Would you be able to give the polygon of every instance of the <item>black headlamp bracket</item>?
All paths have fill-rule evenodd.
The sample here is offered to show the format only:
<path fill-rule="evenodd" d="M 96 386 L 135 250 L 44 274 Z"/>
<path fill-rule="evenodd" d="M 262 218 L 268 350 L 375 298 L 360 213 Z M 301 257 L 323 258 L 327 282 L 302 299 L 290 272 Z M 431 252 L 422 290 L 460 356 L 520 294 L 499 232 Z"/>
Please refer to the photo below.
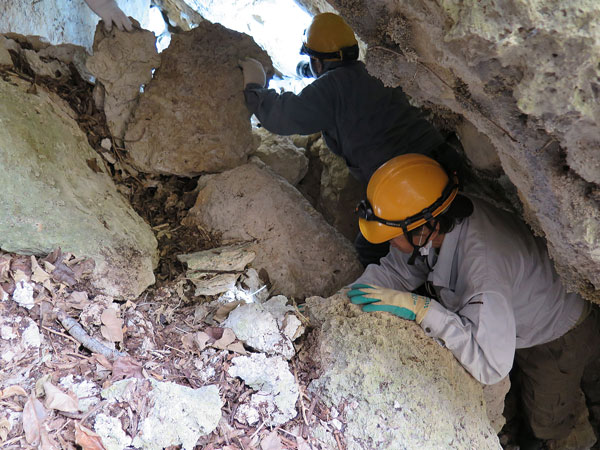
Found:
<path fill-rule="evenodd" d="M 300 54 L 308 55 L 308 56 L 323 60 L 334 59 L 343 61 L 347 61 L 354 60 L 358 59 L 359 53 L 359 49 L 358 44 L 352 45 L 354 46 L 344 47 L 337 51 L 333 52 L 319 52 L 308 47 L 304 42 L 300 50 Z"/>

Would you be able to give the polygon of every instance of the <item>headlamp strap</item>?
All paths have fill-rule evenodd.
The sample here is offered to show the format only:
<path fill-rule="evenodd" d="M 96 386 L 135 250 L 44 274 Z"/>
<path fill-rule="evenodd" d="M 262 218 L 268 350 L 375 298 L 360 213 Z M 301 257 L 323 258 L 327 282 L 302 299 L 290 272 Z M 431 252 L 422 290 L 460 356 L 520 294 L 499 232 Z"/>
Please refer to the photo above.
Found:
<path fill-rule="evenodd" d="M 304 43 L 301 48 L 300 54 L 305 54 L 315 58 L 324 60 L 329 59 L 338 59 L 344 61 L 354 60 L 358 59 L 359 53 L 359 48 L 357 44 L 348 47 L 344 47 L 337 51 L 333 52 L 321 52 L 311 49 Z"/>

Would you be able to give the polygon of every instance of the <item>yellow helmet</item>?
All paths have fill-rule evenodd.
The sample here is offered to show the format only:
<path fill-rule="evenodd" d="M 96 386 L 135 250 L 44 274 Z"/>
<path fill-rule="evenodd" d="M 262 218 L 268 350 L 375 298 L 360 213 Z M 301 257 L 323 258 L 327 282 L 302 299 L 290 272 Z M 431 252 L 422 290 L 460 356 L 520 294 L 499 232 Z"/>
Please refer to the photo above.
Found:
<path fill-rule="evenodd" d="M 385 242 L 419 227 L 445 211 L 453 201 L 458 191 L 458 181 L 454 175 L 451 180 L 440 164 L 427 156 L 419 154 L 404 154 L 390 160 L 377 169 L 369 181 L 367 189 L 367 200 L 360 203 L 357 208 L 359 215 L 359 227 L 363 235 L 369 242 L 377 244 Z"/>
<path fill-rule="evenodd" d="M 306 42 L 302 45 L 301 54 L 306 54 L 313 57 L 327 61 L 346 60 L 354 60 L 358 58 L 358 43 L 353 31 L 341 16 L 333 13 L 323 13 L 315 15 L 306 33 Z"/>

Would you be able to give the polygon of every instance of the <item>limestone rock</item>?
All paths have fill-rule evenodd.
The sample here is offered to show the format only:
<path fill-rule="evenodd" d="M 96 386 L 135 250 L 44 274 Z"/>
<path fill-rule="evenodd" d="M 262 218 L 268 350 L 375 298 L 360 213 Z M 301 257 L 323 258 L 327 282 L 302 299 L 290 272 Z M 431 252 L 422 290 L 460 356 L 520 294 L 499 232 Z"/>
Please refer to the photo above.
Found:
<path fill-rule="evenodd" d="M 362 268 L 350 243 L 331 227 L 289 183 L 266 168 L 262 169 L 252 164 L 247 164 L 221 174 L 211 176 L 199 193 L 196 203 L 189 213 L 187 221 L 192 224 L 196 222 L 208 228 L 222 233 L 222 238 L 237 241 L 254 241 L 256 257 L 252 265 L 256 269 L 263 268 L 267 271 L 275 292 L 291 297 L 303 297 L 316 294 L 331 293 L 358 277 Z"/>
<path fill-rule="evenodd" d="M 255 257 L 254 252 L 248 250 L 249 244 L 236 245 L 228 246 L 177 256 L 178 260 L 186 264 L 188 269 L 186 273 L 186 278 L 193 282 L 196 287 L 195 296 L 203 295 L 207 296 L 220 294 L 232 289 L 248 264 L 252 262 Z"/>
<path fill-rule="evenodd" d="M 237 376 L 243 379 L 246 384 L 257 391 L 249 400 L 241 405 L 236 417 L 256 426 L 259 418 L 263 417 L 267 426 L 275 426 L 280 425 L 292 419 L 297 415 L 296 404 L 299 394 L 299 389 L 294 377 L 290 370 L 287 362 L 278 356 L 268 357 L 261 353 L 255 353 L 249 356 L 240 356 L 232 359 L 232 365 L 228 370 L 229 376 Z"/>
<path fill-rule="evenodd" d="M 353 242 L 359 232 L 358 223 L 358 218 L 355 212 L 356 205 L 366 196 L 366 187 L 352 176 L 343 158 L 331 152 L 322 139 L 316 143 L 319 150 L 319 156 L 323 168 L 321 174 L 320 193 L 317 205 L 317 209 L 324 215 L 325 219 L 348 239 Z"/>
<path fill-rule="evenodd" d="M 205 21 L 191 31 L 174 35 L 171 44 L 161 55 L 161 67 L 155 74 L 142 96 L 126 135 L 129 154 L 135 166 L 145 172 L 191 176 L 206 172 L 219 172 L 245 163 L 254 146 L 248 112 L 244 102 L 242 73 L 237 62 L 247 56 L 260 60 L 267 71 L 273 73 L 269 56 L 248 36 Z"/>
<path fill-rule="evenodd" d="M 370 448 L 395 450 L 399 448 L 488 449 L 501 449 L 498 439 L 487 418 L 481 385 L 466 372 L 450 352 L 431 339 L 415 324 L 387 313 L 363 313 L 358 306 L 350 304 L 344 292 L 327 299 L 316 297 L 307 299 L 308 313 L 313 323 L 320 325 L 320 332 L 314 348 L 309 351 L 322 363 L 322 375 L 308 386 L 330 407 L 337 408 L 343 404 L 347 425 L 342 433 L 348 449 L 355 450 Z"/>
<path fill-rule="evenodd" d="M 46 0 L 35 2 L 11 1 L 0 2 L 0 33 L 14 32 L 24 35 L 36 35 L 46 42 L 53 44 L 70 43 L 82 46 L 88 50 L 92 48 L 94 31 L 100 18 L 91 10 L 83 0 L 66 2 L 62 0 Z M 147 28 L 150 4 L 150 0 L 116 0 L 119 6 L 127 16 L 135 17 L 143 26 Z"/>
<path fill-rule="evenodd" d="M 284 306 L 287 300 L 284 296 L 277 296 L 263 304 L 251 303 L 237 306 L 220 326 L 232 329 L 238 339 L 256 350 L 272 355 L 279 355 L 288 360 L 292 358 L 295 353 L 291 338 L 284 333 L 283 326 L 286 312 L 293 308 Z"/>
<path fill-rule="evenodd" d="M 135 29 L 130 32 L 121 31 L 114 29 L 110 32 L 106 32 L 100 24 L 96 31 L 93 50 L 93 55 L 88 58 L 86 64 L 87 69 L 94 75 L 104 88 L 105 95 L 103 100 L 104 110 L 108 124 L 113 136 L 120 138 L 124 136 L 129 119 L 137 103 L 141 88 L 152 80 L 152 70 L 157 68 L 160 64 L 160 60 L 155 43 L 156 39 L 151 31 Z"/>
<path fill-rule="evenodd" d="M 92 284 L 109 295 L 135 297 L 154 281 L 153 268 L 157 260 L 157 242 L 150 228 L 134 211 L 116 189 L 109 175 L 102 171 L 96 172 L 90 168 L 101 163 L 77 124 L 71 117 L 73 111 L 57 97 L 38 86 L 36 94 L 26 94 L 29 84 L 14 78 L 10 82 L 0 81 L 0 119 L 4 125 L 0 129 L 0 169 L 5 175 L 0 197 L 0 248 L 6 251 L 27 254 L 48 254 L 58 247 L 77 256 L 94 258 L 96 264 Z"/>
<path fill-rule="evenodd" d="M 11 40 L 4 37 L 0 35 L 0 67 L 12 67 L 13 65 L 12 59 L 9 52 L 11 48 Z"/>
<path fill-rule="evenodd" d="M 296 146 L 291 137 L 285 136 L 279 136 L 272 133 L 263 128 L 254 128 L 253 132 L 260 137 L 260 143 L 257 150 L 253 154 L 272 169 L 276 173 L 286 179 L 290 184 L 294 186 L 298 184 L 306 174 L 308 170 L 308 159 L 305 154 L 305 150 Z"/>

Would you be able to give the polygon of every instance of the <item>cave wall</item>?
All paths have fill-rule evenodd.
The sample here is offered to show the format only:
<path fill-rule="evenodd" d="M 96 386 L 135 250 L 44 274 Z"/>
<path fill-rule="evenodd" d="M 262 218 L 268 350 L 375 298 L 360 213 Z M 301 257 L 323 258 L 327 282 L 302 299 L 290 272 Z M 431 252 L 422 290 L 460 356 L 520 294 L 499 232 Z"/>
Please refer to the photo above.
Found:
<path fill-rule="evenodd" d="M 312 12 L 336 8 L 370 47 L 366 58 L 368 70 L 389 85 L 402 87 L 415 103 L 433 110 L 437 115 L 468 122 L 478 132 L 488 137 L 498 155 L 502 168 L 517 189 L 521 204 L 515 205 L 535 232 L 547 239 L 550 254 L 569 289 L 579 291 L 589 300 L 600 302 L 600 151 L 600 107 L 598 101 L 600 94 L 600 26 L 596 19 L 600 14 L 600 4 L 583 0 L 564 2 L 553 0 L 524 1 L 466 0 L 332 0 L 329 7 L 322 1 L 300 0 Z"/>

